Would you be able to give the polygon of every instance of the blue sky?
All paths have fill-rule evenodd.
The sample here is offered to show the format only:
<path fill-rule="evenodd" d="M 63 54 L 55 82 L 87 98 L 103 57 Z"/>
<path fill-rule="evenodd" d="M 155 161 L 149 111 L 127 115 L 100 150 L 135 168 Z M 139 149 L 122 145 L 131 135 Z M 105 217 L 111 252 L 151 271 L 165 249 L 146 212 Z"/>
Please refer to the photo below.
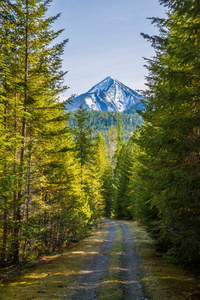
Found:
<path fill-rule="evenodd" d="M 61 11 L 61 16 L 54 24 L 55 29 L 65 29 L 60 38 L 62 39 L 69 38 L 63 58 L 63 70 L 69 71 L 65 79 L 65 84 L 70 87 L 66 95 L 79 94 L 86 92 L 94 85 L 108 76 L 112 76 L 131 88 L 135 90 L 145 89 L 145 75 L 147 75 L 147 71 L 144 67 L 144 62 L 143 57 L 151 58 L 155 52 L 151 47 L 150 43 L 143 39 L 140 33 L 143 32 L 151 35 L 157 33 L 157 29 L 151 23 L 148 17 L 164 17 L 164 8 L 158 4 L 158 0 L 54 0 L 49 10 L 49 15 L 54 15 Z"/>

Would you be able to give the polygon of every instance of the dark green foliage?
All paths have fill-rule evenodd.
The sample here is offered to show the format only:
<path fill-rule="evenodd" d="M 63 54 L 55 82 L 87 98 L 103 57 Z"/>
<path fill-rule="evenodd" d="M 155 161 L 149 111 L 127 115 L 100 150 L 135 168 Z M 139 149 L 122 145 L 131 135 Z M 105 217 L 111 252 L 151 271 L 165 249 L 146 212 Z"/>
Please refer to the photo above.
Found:
<path fill-rule="evenodd" d="M 105 142 L 101 134 L 99 132 L 98 135 L 96 139 L 95 140 L 95 158 L 96 156 L 95 162 L 97 166 L 97 170 L 101 181 L 102 186 L 101 193 L 103 197 L 105 206 L 104 213 L 105 217 L 110 217 L 111 215 L 112 206 L 113 194 L 113 171 L 112 166 L 109 155 L 108 150 L 106 147 Z"/>
<path fill-rule="evenodd" d="M 88 111 L 81 106 L 83 105 L 80 105 L 79 110 L 78 110 L 74 113 L 75 121 L 75 125 L 73 128 L 72 132 L 74 136 L 75 145 L 76 157 L 80 159 L 81 165 L 82 166 L 91 158 L 92 152 L 92 129 L 90 125 L 87 125 L 89 117 Z"/>
<path fill-rule="evenodd" d="M 123 134 L 122 129 L 122 122 L 121 115 L 122 114 L 118 113 L 117 120 L 117 144 L 118 148 L 122 145 L 123 137 L 122 139 Z"/>
<path fill-rule="evenodd" d="M 132 219 L 132 214 L 131 199 L 129 193 L 129 184 L 131 173 L 132 163 L 133 165 L 132 158 L 132 149 L 129 142 L 128 144 L 124 143 L 117 152 L 116 162 L 114 170 L 114 187 L 115 189 L 113 205 L 114 212 L 114 216 L 121 219 Z"/>
<path fill-rule="evenodd" d="M 140 113 L 144 121 L 139 130 L 131 137 L 129 144 L 117 149 L 114 180 L 115 190 L 113 203 L 116 216 L 122 218 L 137 218 L 144 224 L 155 239 L 158 249 L 180 262 L 186 264 L 198 264 L 200 260 L 200 171 L 199 163 L 200 159 L 199 151 L 200 147 L 200 67 L 200 28 L 199 24 L 200 16 L 199 1 L 192 0 L 172 1 L 161 1 L 170 10 L 166 20 L 153 18 L 152 22 L 158 26 L 161 35 L 152 37 L 143 34 L 152 44 L 156 51 L 155 57 L 147 61 L 147 67 L 149 71 L 148 79 L 148 89 L 146 93 L 147 100 L 143 101 L 146 109 Z"/>
<path fill-rule="evenodd" d="M 89 118 L 86 126 L 90 126 L 95 129 L 93 136 L 95 136 L 100 132 L 104 138 L 106 143 L 107 144 L 108 144 L 109 134 L 109 129 L 112 125 L 117 129 L 118 120 L 117 119 L 118 113 L 112 112 L 108 112 L 88 111 Z M 127 141 L 133 133 L 137 125 L 139 125 L 143 123 L 142 119 L 137 113 L 133 114 L 129 114 L 121 113 L 120 118 L 121 118 L 122 128 L 122 138 Z M 73 111 L 69 111 L 70 116 L 69 125 L 72 129 L 75 125 L 75 112 Z"/>
<path fill-rule="evenodd" d="M 137 159 L 140 166 L 136 173 L 136 179 L 132 183 L 132 194 L 133 204 L 139 207 L 139 215 L 155 237 L 158 247 L 183 263 L 194 263 L 200 261 L 200 201 L 200 177 L 199 158 L 200 140 L 199 136 L 200 128 L 200 113 L 199 109 L 200 85 L 199 81 L 200 71 L 199 67 L 200 59 L 200 32 L 199 21 L 200 17 L 199 2 L 194 0 L 188 1 L 159 1 L 166 5 L 173 14 L 169 14 L 166 20 L 153 19 L 160 29 L 160 37 L 154 37 L 144 36 L 149 39 L 156 50 L 156 57 L 148 61 L 148 68 L 149 72 L 148 81 L 149 90 L 147 92 L 148 99 L 146 102 L 145 111 L 141 114 L 144 121 L 140 131 L 140 136 L 135 139 L 141 152 Z"/>

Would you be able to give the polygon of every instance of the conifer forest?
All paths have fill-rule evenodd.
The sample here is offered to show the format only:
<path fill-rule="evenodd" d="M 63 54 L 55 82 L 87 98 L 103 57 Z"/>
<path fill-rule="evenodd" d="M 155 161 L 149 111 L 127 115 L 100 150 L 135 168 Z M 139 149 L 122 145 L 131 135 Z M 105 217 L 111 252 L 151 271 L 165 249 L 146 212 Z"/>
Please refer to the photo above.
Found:
<path fill-rule="evenodd" d="M 108 119 L 108 114 L 95 112 L 90 113 L 82 107 L 74 113 L 72 121 L 64 105 L 72 99 L 60 102 L 59 96 L 68 88 L 64 83 L 66 71 L 62 71 L 62 56 L 69 40 L 58 43 L 57 39 L 63 30 L 54 31 L 54 24 L 60 16 L 46 17 L 51 0 L 1 0 L 0 9 L 0 259 L 1 267 L 36 259 L 74 241 L 78 241 L 87 235 L 89 230 L 97 225 L 101 217 L 131 220 L 135 220 L 144 225 L 155 241 L 158 250 L 182 264 L 195 265 L 200 261 L 200 0 L 158 0 L 166 9 L 166 17 L 162 19 L 152 17 L 151 22 L 159 28 L 159 34 L 154 36 L 142 34 L 155 50 L 154 58 L 145 58 L 145 63 L 148 70 L 147 83 L 143 110 L 133 115 L 134 123 L 129 129 L 133 132 L 128 136 L 127 129 L 122 126 L 123 119 L 129 127 L 126 117 L 121 114 L 116 114 L 114 123 L 109 121 L 109 130 L 105 132 L 98 130 L 103 121 L 93 126 L 89 120 L 99 118 Z"/>

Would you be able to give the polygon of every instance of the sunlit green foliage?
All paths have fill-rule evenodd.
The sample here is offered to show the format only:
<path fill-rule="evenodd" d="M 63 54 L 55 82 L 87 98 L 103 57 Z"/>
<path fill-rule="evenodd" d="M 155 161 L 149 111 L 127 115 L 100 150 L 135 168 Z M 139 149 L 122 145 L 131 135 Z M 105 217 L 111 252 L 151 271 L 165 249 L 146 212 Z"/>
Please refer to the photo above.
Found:
<path fill-rule="evenodd" d="M 98 135 L 96 139 L 95 148 L 95 163 L 97 167 L 97 171 L 99 175 L 102 184 L 101 191 L 102 196 L 103 196 L 105 208 L 104 211 L 105 216 L 110 217 L 111 213 L 112 202 L 113 192 L 113 172 L 112 165 L 110 157 L 108 153 L 108 149 L 106 147 L 105 142 L 101 134 L 99 132 Z"/>
<path fill-rule="evenodd" d="M 105 166 L 105 161 L 106 157 L 105 148 L 101 145 L 101 141 L 103 144 L 103 138 L 100 142 L 98 138 L 96 142 L 92 136 L 92 130 L 90 126 L 87 126 L 88 118 L 89 118 L 87 110 L 80 105 L 79 109 L 75 114 L 75 125 L 72 131 L 74 139 L 74 145 L 75 155 L 80 165 L 80 170 L 81 184 L 82 194 L 86 201 L 88 205 L 88 211 L 90 211 L 90 224 L 94 223 L 98 218 L 102 215 L 104 207 L 104 200 L 101 192 L 102 190 L 102 179 Z"/>
<path fill-rule="evenodd" d="M 57 44 L 56 39 L 62 31 L 55 32 L 51 27 L 59 16 L 47 18 L 45 16 L 51 1 L 28 0 L 18 0 L 14 1 L 2 0 L 0 10 L 1 21 L 0 26 L 0 130 L 0 260 L 3 265 L 18 263 L 23 260 L 34 259 L 43 254 L 54 250 L 64 244 L 82 237 L 86 234 L 88 229 L 99 217 L 103 210 L 103 198 L 101 194 L 101 182 L 92 169 L 92 163 L 87 162 L 91 167 L 84 166 L 84 177 L 80 176 L 84 162 L 80 163 L 77 147 L 67 126 L 68 116 L 65 110 L 65 104 L 58 101 L 59 94 L 67 89 L 63 84 L 65 72 L 62 71 L 62 56 L 67 40 Z M 88 149 L 84 143 L 84 150 Z"/>

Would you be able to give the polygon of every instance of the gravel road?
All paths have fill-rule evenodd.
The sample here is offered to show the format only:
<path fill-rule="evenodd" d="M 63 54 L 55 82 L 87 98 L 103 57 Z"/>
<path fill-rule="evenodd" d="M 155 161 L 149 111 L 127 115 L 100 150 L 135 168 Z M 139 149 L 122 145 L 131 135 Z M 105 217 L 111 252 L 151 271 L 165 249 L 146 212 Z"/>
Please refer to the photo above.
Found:
<path fill-rule="evenodd" d="M 134 247 L 129 230 L 125 225 L 118 221 L 117 220 L 118 225 L 119 223 L 123 230 L 123 253 L 121 256 L 121 272 L 120 276 L 121 280 L 121 286 L 123 293 L 123 299 L 126 300 L 148 300 L 144 295 L 142 291 L 142 285 L 140 277 L 139 262 L 138 256 L 137 255 L 134 249 Z"/>
<path fill-rule="evenodd" d="M 115 226 L 112 221 L 106 221 L 109 225 L 109 232 L 108 237 L 103 243 L 99 253 L 95 255 L 95 256 L 91 262 L 80 274 L 76 279 L 73 285 L 72 293 L 70 297 L 66 298 L 66 300 L 97 300 L 97 293 L 98 289 L 102 282 L 103 278 L 106 273 L 108 266 L 108 260 L 109 258 L 108 253 L 112 250 L 116 234 Z M 121 256 L 121 270 L 120 272 L 121 288 L 123 292 L 122 300 L 148 300 L 144 295 L 142 291 L 142 284 L 140 279 L 139 262 L 137 255 L 133 247 L 131 236 L 129 230 L 125 225 L 118 221 L 115 221 L 122 227 L 123 231 L 123 253 Z"/>
<path fill-rule="evenodd" d="M 109 225 L 109 232 L 108 237 L 104 242 L 100 250 L 100 251 L 94 258 L 91 262 L 81 273 L 77 279 L 74 286 L 73 287 L 73 295 L 69 298 L 66 299 L 75 300 L 92 300 L 97 299 L 96 295 L 99 285 L 100 285 L 104 275 L 108 266 L 108 253 L 112 250 L 115 238 L 116 232 L 115 226 L 114 225 L 111 221 L 107 221 Z"/>

